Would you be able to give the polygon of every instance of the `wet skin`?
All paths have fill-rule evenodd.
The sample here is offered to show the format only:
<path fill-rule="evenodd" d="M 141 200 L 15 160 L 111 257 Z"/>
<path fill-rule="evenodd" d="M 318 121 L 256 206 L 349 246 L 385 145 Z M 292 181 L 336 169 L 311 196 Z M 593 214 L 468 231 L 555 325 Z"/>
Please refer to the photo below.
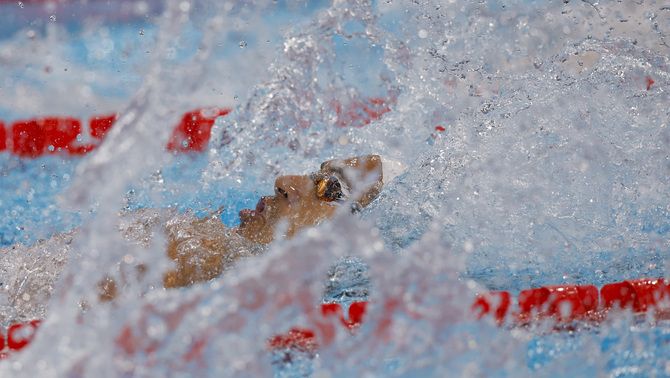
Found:
<path fill-rule="evenodd" d="M 377 155 L 329 161 L 323 163 L 319 172 L 312 175 L 302 175 L 282 176 L 275 179 L 274 196 L 261 197 L 254 210 L 246 209 L 239 212 L 241 223 L 236 232 L 249 240 L 264 244 L 272 242 L 276 228 L 283 220 L 287 223 L 286 236 L 291 238 L 299 231 L 307 227 L 313 226 L 333 216 L 341 201 L 347 201 L 346 192 L 353 191 L 356 198 L 353 202 L 362 207 L 366 206 L 379 192 L 382 182 L 381 159 Z M 364 183 L 370 181 L 370 186 Z"/>
<path fill-rule="evenodd" d="M 280 176 L 275 180 L 274 195 L 261 197 L 254 209 L 245 209 L 239 212 L 240 225 L 237 229 L 227 230 L 216 217 L 190 222 L 188 237 L 179 237 L 183 232 L 169 232 L 167 255 L 176 263 L 176 268 L 166 273 L 164 277 L 164 288 L 181 287 L 212 279 L 221 274 L 227 261 L 235 259 L 234 254 L 240 243 L 235 244 L 234 237 L 226 236 L 226 230 L 242 237 L 242 243 L 262 245 L 271 243 L 278 231 L 285 231 L 285 237 L 290 238 L 305 228 L 316 225 L 324 220 L 331 218 L 342 205 L 350 206 L 354 209 L 359 209 L 368 205 L 380 192 L 383 184 L 382 165 L 380 157 L 374 154 L 346 159 L 331 160 L 323 163 L 319 171 L 310 175 L 298 175 Z M 197 248 L 179 249 L 186 244 L 197 244 Z"/>

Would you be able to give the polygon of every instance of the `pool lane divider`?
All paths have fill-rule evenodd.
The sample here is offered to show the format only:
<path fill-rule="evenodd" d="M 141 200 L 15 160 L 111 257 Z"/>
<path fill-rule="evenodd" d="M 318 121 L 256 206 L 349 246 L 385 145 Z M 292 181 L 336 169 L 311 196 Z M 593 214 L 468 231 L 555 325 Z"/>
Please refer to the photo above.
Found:
<path fill-rule="evenodd" d="M 607 284 L 599 289 L 593 285 L 554 285 L 522 290 L 517 297 L 515 305 L 512 294 L 507 291 L 492 291 L 477 295 L 470 308 L 476 319 L 491 319 L 501 326 L 521 327 L 544 321 L 554 322 L 557 330 L 569 328 L 577 322 L 597 324 L 605 319 L 610 311 L 630 311 L 637 315 L 649 315 L 658 320 L 670 318 L 670 285 L 661 278 L 643 278 Z M 272 350 L 293 349 L 307 351 L 315 351 L 318 347 L 328 345 L 334 341 L 338 324 L 353 333 L 363 323 L 369 302 L 353 302 L 348 306 L 346 317 L 343 308 L 339 303 L 329 303 L 321 304 L 320 318 L 315 322 L 317 328 L 296 327 L 290 328 L 288 332 L 276 335 L 267 340 L 267 347 Z M 40 320 L 11 324 L 6 330 L 0 330 L 0 360 L 5 358 L 29 345 L 33 338 L 40 324 Z M 374 331 L 375 336 L 383 337 L 392 325 L 392 311 L 398 305 L 390 302 L 383 304 L 387 317 L 383 316 Z"/>
<path fill-rule="evenodd" d="M 658 320 L 670 318 L 670 286 L 661 278 L 643 278 L 607 284 L 600 289 L 593 285 L 554 285 L 522 290 L 514 301 L 510 291 L 492 291 L 477 295 L 470 308 L 476 319 L 492 319 L 500 326 L 525 327 L 545 321 L 552 322 L 556 330 L 575 329 L 578 322 L 596 325 L 604 320 L 610 311 L 630 311 L 637 315 L 649 315 Z M 293 349 L 313 351 L 321 344 L 326 345 L 332 341 L 331 331 L 319 324 L 319 330 L 295 327 L 286 333 L 274 336 L 268 340 L 268 348 L 273 349 Z M 348 318 L 344 318 L 342 309 L 336 304 L 322 304 L 322 313 L 324 317 L 336 316 L 342 325 L 352 332 L 363 322 L 368 302 L 355 302 L 350 305 Z M 381 322 L 375 329 L 374 334 L 380 336 L 386 334 L 386 329 L 391 327 L 392 319 L 382 317 Z M 384 310 L 395 307 L 387 303 Z"/>
<path fill-rule="evenodd" d="M 55 154 L 77 156 L 83 155 L 95 149 L 103 140 L 118 118 L 118 114 L 95 115 L 86 122 L 75 117 L 65 116 L 55 116 L 35 117 L 7 123 L 0 120 L 0 153 L 6 151 L 22 158 L 36 158 L 42 156 Z M 179 153 L 202 152 L 206 150 L 216 118 L 229 114 L 232 109 L 220 107 L 196 108 L 183 114 L 178 124 L 173 127 L 171 136 L 166 147 L 168 151 Z M 390 112 L 395 100 L 372 97 L 350 102 L 345 105 L 336 101 L 330 105 L 336 116 L 335 126 L 340 127 L 362 127 Z"/>
<path fill-rule="evenodd" d="M 594 285 L 556 285 L 524 290 L 519 293 L 516 308 L 512 308 L 511 294 L 506 291 L 493 291 L 477 296 L 471 308 L 478 318 L 492 317 L 499 325 L 511 324 L 523 326 L 541 320 L 554 320 L 558 326 L 578 321 L 598 322 L 603 320 L 611 310 L 627 310 L 637 314 L 651 313 L 656 320 L 668 318 L 670 306 L 670 286 L 661 278 L 642 278 L 606 284 L 599 291 Z"/>
<path fill-rule="evenodd" d="M 22 158 L 35 158 L 46 155 L 55 154 L 79 156 L 83 155 L 95 149 L 102 141 L 114 124 L 118 116 L 117 114 L 96 115 L 89 119 L 87 133 L 83 129 L 81 120 L 74 117 L 53 116 L 32 118 L 17 121 L 7 124 L 0 120 L 0 152 L 7 151 Z M 170 152 L 201 152 L 205 150 L 209 141 L 212 128 L 217 117 L 227 115 L 231 110 L 227 108 L 199 108 L 183 114 L 178 124 L 174 126 L 167 147 Z M 83 134 L 89 134 L 88 141 L 84 141 Z"/>

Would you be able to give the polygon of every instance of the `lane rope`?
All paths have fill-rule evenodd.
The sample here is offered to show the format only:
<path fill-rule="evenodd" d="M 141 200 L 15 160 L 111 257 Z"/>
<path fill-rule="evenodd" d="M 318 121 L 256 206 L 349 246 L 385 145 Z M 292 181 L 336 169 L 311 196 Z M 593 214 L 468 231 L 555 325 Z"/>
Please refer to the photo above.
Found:
<path fill-rule="evenodd" d="M 55 154 L 77 156 L 87 154 L 99 146 L 118 118 L 118 114 L 93 115 L 87 122 L 72 116 L 54 116 L 34 117 L 7 123 L 0 120 L 0 153 L 6 151 L 22 158 L 33 158 Z M 168 151 L 176 153 L 196 153 L 205 151 L 209 142 L 212 128 L 217 118 L 229 114 L 232 109 L 223 107 L 205 107 L 192 110 L 183 114 L 179 122 L 173 128 L 171 136 L 166 147 Z M 372 97 L 367 99 L 352 101 L 345 106 L 338 102 L 331 104 L 336 116 L 335 127 L 363 127 L 380 118 L 390 111 L 394 100 L 385 100 L 381 98 Z"/>
<path fill-rule="evenodd" d="M 470 308 L 475 319 L 491 318 L 500 326 L 524 327 L 541 321 L 555 321 L 556 330 L 568 329 L 577 322 L 585 322 L 596 325 L 605 320 L 611 311 L 630 311 L 636 315 L 650 315 L 657 320 L 668 319 L 670 314 L 670 287 L 663 278 L 643 278 L 606 284 L 599 290 L 593 285 L 554 285 L 524 290 L 520 292 L 514 305 L 513 297 L 509 291 L 494 291 L 478 294 Z M 346 317 L 343 307 L 337 303 L 321 303 L 320 315 L 324 321 L 317 322 L 317 328 L 313 329 L 297 326 L 290 328 L 287 332 L 276 335 L 267 340 L 267 346 L 270 350 L 293 349 L 312 352 L 334 341 L 333 321 L 353 333 L 364 322 L 369 302 L 354 302 L 349 305 Z M 41 322 L 39 319 L 30 321 L 15 323 L 0 331 L 0 360 L 27 347 L 33 339 Z M 392 318 L 381 321 L 375 333 L 382 334 L 392 326 Z M 394 307 L 387 304 L 385 308 L 391 312 Z M 131 340 L 126 342 L 138 343 Z"/>
<path fill-rule="evenodd" d="M 95 115 L 88 120 L 87 128 L 82 127 L 83 122 L 75 117 L 61 116 L 38 117 L 14 121 L 7 125 L 0 119 L 0 152 L 6 151 L 22 158 L 34 158 L 51 154 L 71 155 L 76 156 L 85 154 L 95 149 L 103 140 L 114 124 L 118 114 Z M 174 152 L 201 152 L 205 150 L 209 141 L 211 130 L 217 117 L 229 114 L 231 110 L 227 108 L 200 108 L 185 113 L 178 124 L 173 128 L 171 136 L 167 145 L 168 150 Z"/>

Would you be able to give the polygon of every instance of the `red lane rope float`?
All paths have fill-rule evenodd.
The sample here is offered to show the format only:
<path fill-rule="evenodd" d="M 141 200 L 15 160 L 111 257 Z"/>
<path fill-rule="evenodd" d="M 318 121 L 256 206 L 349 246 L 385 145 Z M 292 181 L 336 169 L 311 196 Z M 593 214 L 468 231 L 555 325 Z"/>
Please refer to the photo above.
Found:
<path fill-rule="evenodd" d="M 337 119 L 335 124 L 339 127 L 362 127 L 371 123 L 372 121 L 380 119 L 383 115 L 391 111 L 391 106 L 396 102 L 393 97 L 389 100 L 379 97 L 374 97 L 366 99 L 352 102 L 345 106 L 336 100 L 330 104 L 336 113 Z"/>
<path fill-rule="evenodd" d="M 527 290 L 520 292 L 518 300 L 519 307 L 518 322 L 525 323 L 531 321 L 533 316 L 544 318 L 552 317 L 561 322 L 565 322 L 579 319 L 583 319 L 598 310 L 599 300 L 598 290 L 595 286 L 589 285 L 580 286 L 574 285 L 564 285 L 562 286 L 549 286 Z"/>
<path fill-rule="evenodd" d="M 586 321 L 596 323 L 603 320 L 611 310 L 630 310 L 636 314 L 651 313 L 658 319 L 668 319 L 670 304 L 670 286 L 661 278 L 645 278 L 606 284 L 599 290 L 594 285 L 554 285 L 524 290 L 519 293 L 515 310 L 512 304 L 512 295 L 506 291 L 494 291 L 477 295 L 470 308 L 478 320 L 490 316 L 500 325 L 509 325 L 524 326 L 536 321 L 553 320 L 558 325 L 567 325 L 575 321 Z M 267 340 L 267 345 L 270 350 L 291 349 L 314 351 L 321 345 L 330 344 L 334 337 L 333 319 L 352 333 L 363 323 L 368 306 L 368 302 L 354 302 L 349 305 L 347 318 L 340 304 L 334 303 L 322 304 L 320 314 L 324 321 L 316 321 L 317 330 L 293 326 L 288 332 L 276 335 Z M 24 348 L 31 342 L 40 323 L 39 319 L 28 322 L 9 325 L 6 333 L 0 332 L 0 359 Z M 127 329 L 118 341 L 121 348 L 129 348 L 131 353 L 135 348 Z M 379 324 L 379 329 L 391 327 L 392 319 L 380 320 L 386 324 Z M 395 306 L 384 305 L 385 312 L 392 312 Z"/>
<path fill-rule="evenodd" d="M 603 306 L 608 309 L 613 307 L 624 308 L 632 308 L 634 312 L 645 312 L 651 308 L 656 308 L 661 302 L 670 300 L 670 288 L 662 278 L 657 279 L 647 279 L 629 280 L 617 283 L 606 284 L 601 290 L 601 294 L 603 302 Z"/>
<path fill-rule="evenodd" d="M 79 139 L 84 133 L 81 120 L 71 117 L 42 117 L 16 121 L 7 127 L 4 122 L 0 121 L 0 151 L 7 151 L 23 158 L 34 158 L 48 154 L 84 155 L 97 147 L 112 127 L 117 118 L 116 114 L 93 116 L 88 123 L 88 134 L 91 138 L 90 143 L 80 143 Z M 184 114 L 179 122 L 174 128 L 167 146 L 168 151 L 179 152 L 200 152 L 204 151 L 210 138 L 211 130 L 217 117 L 227 115 L 231 110 L 227 108 L 203 108 L 193 110 Z"/>
<path fill-rule="evenodd" d="M 6 332 L 0 331 L 0 360 L 1 360 L 7 357 L 13 352 L 19 351 L 27 346 L 32 340 L 36 333 L 38 327 L 41 322 L 38 320 L 32 320 L 34 321 L 13 324 L 8 327 Z"/>
<path fill-rule="evenodd" d="M 478 318 L 481 318 L 490 313 L 495 319 L 498 324 L 502 324 L 511 305 L 511 294 L 506 291 L 494 291 L 478 295 L 475 300 L 472 306 L 473 311 L 478 314 Z"/>
<path fill-rule="evenodd" d="M 7 134 L 5 130 L 5 126 L 4 122 L 0 120 L 0 151 L 2 151 L 6 149 L 7 147 L 6 139 L 8 138 L 6 136 Z"/>
<path fill-rule="evenodd" d="M 652 77 L 648 76 L 645 78 L 646 90 L 649 91 L 655 82 Z"/>
<path fill-rule="evenodd" d="M 210 138 L 211 130 L 217 117 L 227 115 L 231 109 L 198 109 L 184 114 L 180 122 L 174 129 L 167 146 L 168 150 L 173 151 L 185 152 L 192 151 L 205 151 Z"/>
<path fill-rule="evenodd" d="M 312 330 L 304 328 L 295 327 L 290 329 L 287 333 L 274 336 L 268 340 L 267 344 L 270 349 L 296 349 L 304 351 L 313 351 L 319 346 L 316 333 Z M 348 313 L 348 318 L 345 318 L 341 305 L 336 303 L 327 303 L 321 305 L 321 313 L 324 318 L 336 317 L 342 325 L 350 330 L 354 330 L 362 324 L 368 303 L 366 302 L 354 302 L 349 306 Z M 324 326 L 320 333 L 323 334 L 328 334 L 332 332 Z"/>

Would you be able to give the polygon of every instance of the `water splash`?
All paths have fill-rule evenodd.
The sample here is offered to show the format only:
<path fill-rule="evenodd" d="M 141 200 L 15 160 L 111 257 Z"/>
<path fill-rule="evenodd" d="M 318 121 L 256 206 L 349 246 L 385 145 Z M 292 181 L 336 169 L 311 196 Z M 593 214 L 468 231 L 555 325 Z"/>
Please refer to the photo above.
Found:
<path fill-rule="evenodd" d="M 181 290 L 160 290 L 160 273 L 167 265 L 160 231 L 148 245 L 128 244 L 117 232 L 117 213 L 131 184 L 152 194 L 166 190 L 162 183 L 137 184 L 170 161 L 162 149 L 169 135 L 164 125 L 183 104 L 182 95 L 203 93 L 197 84 L 210 80 L 208 67 L 221 59 L 212 50 L 229 21 L 272 7 L 270 2 L 215 6 L 201 39 L 203 49 L 176 60 L 175 45 L 187 35 L 187 12 L 181 2 L 170 2 L 161 20 L 155 57 L 143 74 L 144 82 L 102 148 L 78 168 L 68 199 L 87 222 L 69 248 L 69 261 L 47 312 L 41 303 L 15 317 L 49 314 L 32 347 L 0 367 L 2 373 L 32 375 L 267 375 L 273 372 L 266 338 L 297 325 L 317 327 L 316 306 L 322 299 L 367 298 L 373 303 L 363 326 L 353 335 L 337 328 L 333 341 L 299 363 L 275 361 L 275 368 L 290 374 L 337 375 L 559 375 L 665 373 L 665 326 L 647 327 L 624 315 L 594 333 L 548 336 L 536 330 L 509 330 L 470 321 L 468 305 L 481 286 L 511 289 L 558 282 L 602 282 L 637 276 L 664 274 L 668 224 L 668 80 L 667 9 L 661 4 L 562 2 L 541 5 L 524 2 L 395 2 L 336 1 L 286 34 L 267 75 L 257 80 L 246 103 L 227 119 L 218 119 L 202 187 L 266 187 L 278 172 L 305 172 L 319 160 L 334 156 L 373 152 L 401 161 L 409 169 L 387 185 L 381 197 L 357 219 L 345 214 L 290 241 L 277 242 L 266 255 L 248 260 L 218 280 Z M 374 118 L 365 128 L 341 127 L 342 108 L 383 96 L 391 111 Z M 95 304 L 96 282 L 106 273 L 128 283 L 115 305 Z M 246 55 L 261 38 L 233 36 L 229 43 Z M 134 262 L 157 267 L 142 280 L 128 279 Z M 21 256 L 53 272 L 40 247 Z M 19 268 L 17 253 L 12 253 L 8 273 L 19 283 L 29 276 Z M 244 91 L 230 90 L 230 98 L 245 98 Z M 239 50 L 240 39 L 249 44 Z"/>

